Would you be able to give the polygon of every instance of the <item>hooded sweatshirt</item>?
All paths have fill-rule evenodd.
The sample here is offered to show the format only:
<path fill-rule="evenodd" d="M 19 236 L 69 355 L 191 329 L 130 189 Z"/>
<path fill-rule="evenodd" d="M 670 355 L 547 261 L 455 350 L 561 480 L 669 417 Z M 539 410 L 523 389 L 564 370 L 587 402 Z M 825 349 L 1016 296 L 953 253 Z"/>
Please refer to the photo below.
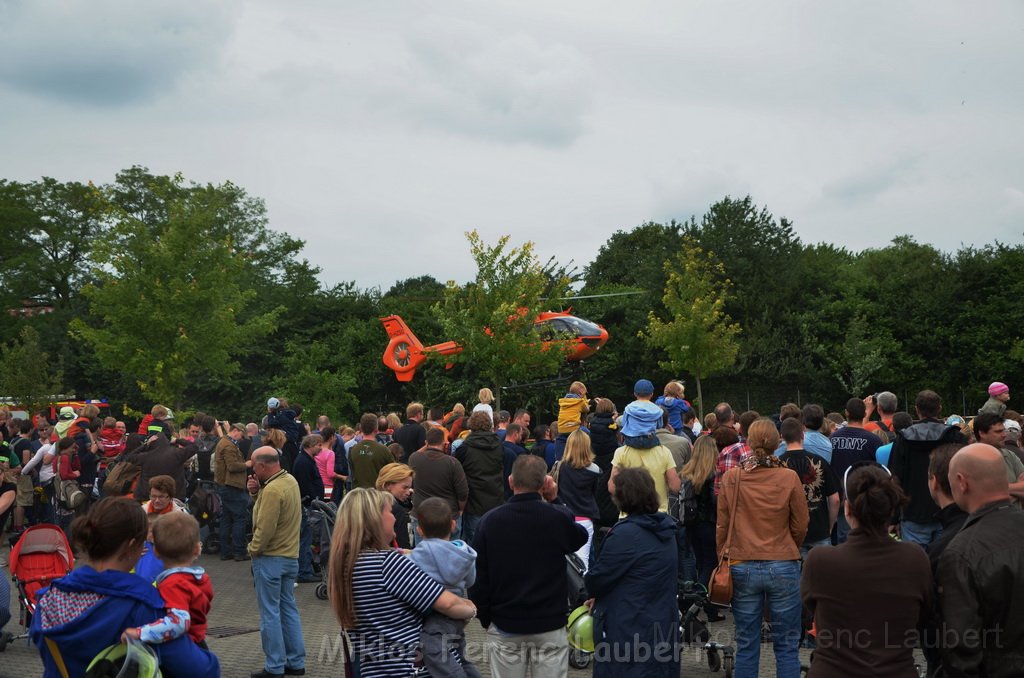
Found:
<path fill-rule="evenodd" d="M 475 567 L 477 555 L 473 548 L 461 540 L 448 541 L 436 538 L 427 538 L 416 546 L 409 556 L 427 575 L 450 591 L 461 597 L 465 597 L 468 588 L 475 583 L 476 573 Z"/>
<path fill-rule="evenodd" d="M 67 668 L 68 676 L 83 676 L 91 660 L 108 646 L 119 643 L 121 634 L 126 628 L 144 625 L 164 615 L 164 603 L 155 587 L 136 575 L 112 570 L 99 572 L 84 564 L 40 592 L 36 614 L 31 618 L 30 639 L 39 649 L 44 667 L 44 678 L 59 678 L 61 674 L 47 641 L 53 641 Z M 220 667 L 216 656 L 184 636 L 173 641 L 152 647 L 159 658 L 162 674 L 166 677 L 211 678 L 220 676 Z"/>
<path fill-rule="evenodd" d="M 890 454 L 889 469 L 900 482 L 902 488 L 910 496 L 910 501 L 903 510 L 903 519 L 916 522 L 927 523 L 935 521 L 939 509 L 928 491 L 928 469 L 930 452 L 940 445 L 946 443 L 966 441 L 958 429 L 936 420 L 923 420 L 903 430 L 897 437 Z"/>
<path fill-rule="evenodd" d="M 636 400 L 627 405 L 624 409 L 621 419 L 622 432 L 623 436 L 630 437 L 642 436 L 654 433 L 661 425 L 663 416 L 662 408 L 650 401 Z"/>
<path fill-rule="evenodd" d="M 469 496 L 465 510 L 467 514 L 481 516 L 489 510 L 504 503 L 504 449 L 500 440 L 494 433 L 487 431 L 473 431 L 458 448 L 454 455 L 463 466 L 469 488 Z"/>

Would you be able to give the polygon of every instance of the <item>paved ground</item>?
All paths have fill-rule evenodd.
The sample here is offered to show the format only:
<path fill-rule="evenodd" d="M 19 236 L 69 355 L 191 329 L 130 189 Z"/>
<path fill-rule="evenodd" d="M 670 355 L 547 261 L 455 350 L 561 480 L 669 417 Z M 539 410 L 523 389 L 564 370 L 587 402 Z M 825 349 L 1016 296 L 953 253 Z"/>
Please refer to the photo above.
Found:
<path fill-rule="evenodd" d="M 258 615 L 248 563 L 225 562 L 212 555 L 203 555 L 198 563 L 206 568 L 214 584 L 215 596 L 209 622 L 209 646 L 220 658 L 223 674 L 227 678 L 245 678 L 263 666 L 258 629 Z M 307 653 L 307 676 L 335 678 L 343 674 L 337 649 L 338 628 L 328 603 L 315 597 L 316 584 L 301 584 L 296 592 L 302 620 Z M 21 640 L 8 647 L 0 656 L 0 678 L 24 678 L 41 675 L 41 664 L 37 650 Z M 697 678 L 723 676 L 722 672 L 714 673 L 709 670 L 704 652 L 691 647 L 684 653 L 682 675 Z M 482 656 L 483 630 L 476 621 L 467 628 L 470 651 L 474 657 Z M 733 628 L 731 619 L 711 625 L 713 638 L 723 643 L 731 643 Z M 775 676 L 770 647 L 764 647 L 760 676 Z M 11 607 L 13 618 L 5 630 L 19 633 L 17 596 L 12 592 Z M 570 676 L 590 676 L 591 670 L 570 670 Z M 484 676 L 489 675 L 484 661 L 477 663 Z"/>

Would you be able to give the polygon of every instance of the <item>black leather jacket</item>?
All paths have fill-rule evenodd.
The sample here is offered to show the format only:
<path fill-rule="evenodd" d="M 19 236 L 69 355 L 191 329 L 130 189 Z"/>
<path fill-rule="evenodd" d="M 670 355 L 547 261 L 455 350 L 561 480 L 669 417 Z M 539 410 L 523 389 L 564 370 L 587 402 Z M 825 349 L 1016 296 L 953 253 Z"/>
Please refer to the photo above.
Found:
<path fill-rule="evenodd" d="M 969 516 L 960 531 L 941 554 L 938 570 L 938 580 L 944 621 L 942 658 L 945 675 L 951 678 L 982 676 L 989 678 L 1024 677 L 1024 513 L 1007 499 L 988 504 Z"/>

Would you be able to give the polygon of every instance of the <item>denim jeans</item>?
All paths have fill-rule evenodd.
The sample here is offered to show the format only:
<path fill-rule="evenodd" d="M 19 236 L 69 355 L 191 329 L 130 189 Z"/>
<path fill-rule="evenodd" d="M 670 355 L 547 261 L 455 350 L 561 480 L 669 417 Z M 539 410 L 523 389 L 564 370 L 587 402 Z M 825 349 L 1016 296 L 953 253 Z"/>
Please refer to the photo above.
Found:
<path fill-rule="evenodd" d="M 679 536 L 677 541 L 678 547 L 678 577 L 680 581 L 697 581 L 697 568 L 695 554 L 692 544 L 690 533 L 697 525 L 689 527 L 679 526 Z"/>
<path fill-rule="evenodd" d="M 305 650 L 300 619 L 294 596 L 294 585 L 296 581 L 298 566 L 296 559 L 272 556 L 253 557 L 252 565 L 257 601 L 260 612 L 260 624 L 261 642 L 265 657 L 265 668 L 267 672 L 281 674 L 285 668 L 296 669 L 305 667 Z"/>
<path fill-rule="evenodd" d="M 245 489 L 220 485 L 216 487 L 222 503 L 220 518 L 219 532 L 221 553 L 227 555 L 242 556 L 246 554 L 246 531 L 248 516 L 249 495 Z"/>
<path fill-rule="evenodd" d="M 300 525 L 300 540 L 298 562 L 298 577 L 302 579 L 307 579 L 316 577 L 312 565 L 312 532 L 309 522 L 309 508 L 304 506 L 302 509 L 302 513 Z"/>
<path fill-rule="evenodd" d="M 482 517 L 465 513 L 462 518 L 462 537 L 465 542 L 472 545 L 475 534 Z"/>
<path fill-rule="evenodd" d="M 940 522 L 934 522 L 924 523 L 906 520 L 901 520 L 901 530 L 902 540 L 906 542 L 917 543 L 924 547 L 928 545 L 942 534 L 942 527 Z"/>
<path fill-rule="evenodd" d="M 799 643 L 801 631 L 800 568 L 799 561 L 746 561 L 730 566 L 734 585 L 732 609 L 736 625 L 736 653 L 735 678 L 754 678 L 758 677 L 761 645 L 761 625 L 766 601 L 770 612 L 777 678 L 798 678 L 800 674 Z"/>
<path fill-rule="evenodd" d="M 845 543 L 852 528 L 851 527 L 846 519 L 844 510 L 845 502 L 840 503 L 839 511 L 835 527 L 836 539 L 836 544 L 839 545 Z"/>
<path fill-rule="evenodd" d="M 827 538 L 818 541 L 806 542 L 806 541 L 801 545 L 800 550 L 801 558 L 805 559 L 810 551 L 814 548 L 824 546 L 831 546 L 831 538 Z"/>

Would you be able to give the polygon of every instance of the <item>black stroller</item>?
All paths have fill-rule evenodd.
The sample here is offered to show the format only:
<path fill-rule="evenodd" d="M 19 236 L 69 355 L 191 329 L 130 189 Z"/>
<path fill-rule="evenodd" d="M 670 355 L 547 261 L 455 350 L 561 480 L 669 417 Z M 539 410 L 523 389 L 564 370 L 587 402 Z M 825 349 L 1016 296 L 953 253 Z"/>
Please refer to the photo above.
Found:
<path fill-rule="evenodd" d="M 733 646 L 718 643 L 710 640 L 710 634 L 704 612 L 705 606 L 709 604 L 707 590 L 702 584 L 695 582 L 684 582 L 681 586 L 678 597 L 678 604 L 681 615 L 680 624 L 680 638 L 682 643 L 689 645 L 701 644 L 704 652 L 706 652 L 709 669 L 714 672 L 724 669 L 724 678 L 732 678 L 735 653 Z"/>
<path fill-rule="evenodd" d="M 321 582 L 317 587 L 315 593 L 319 600 L 328 600 L 328 560 L 332 535 L 335 523 L 337 506 L 332 502 L 313 499 L 309 507 L 308 519 L 312 537 L 312 542 L 314 553 L 314 567 L 319 569 L 321 577 Z"/>

